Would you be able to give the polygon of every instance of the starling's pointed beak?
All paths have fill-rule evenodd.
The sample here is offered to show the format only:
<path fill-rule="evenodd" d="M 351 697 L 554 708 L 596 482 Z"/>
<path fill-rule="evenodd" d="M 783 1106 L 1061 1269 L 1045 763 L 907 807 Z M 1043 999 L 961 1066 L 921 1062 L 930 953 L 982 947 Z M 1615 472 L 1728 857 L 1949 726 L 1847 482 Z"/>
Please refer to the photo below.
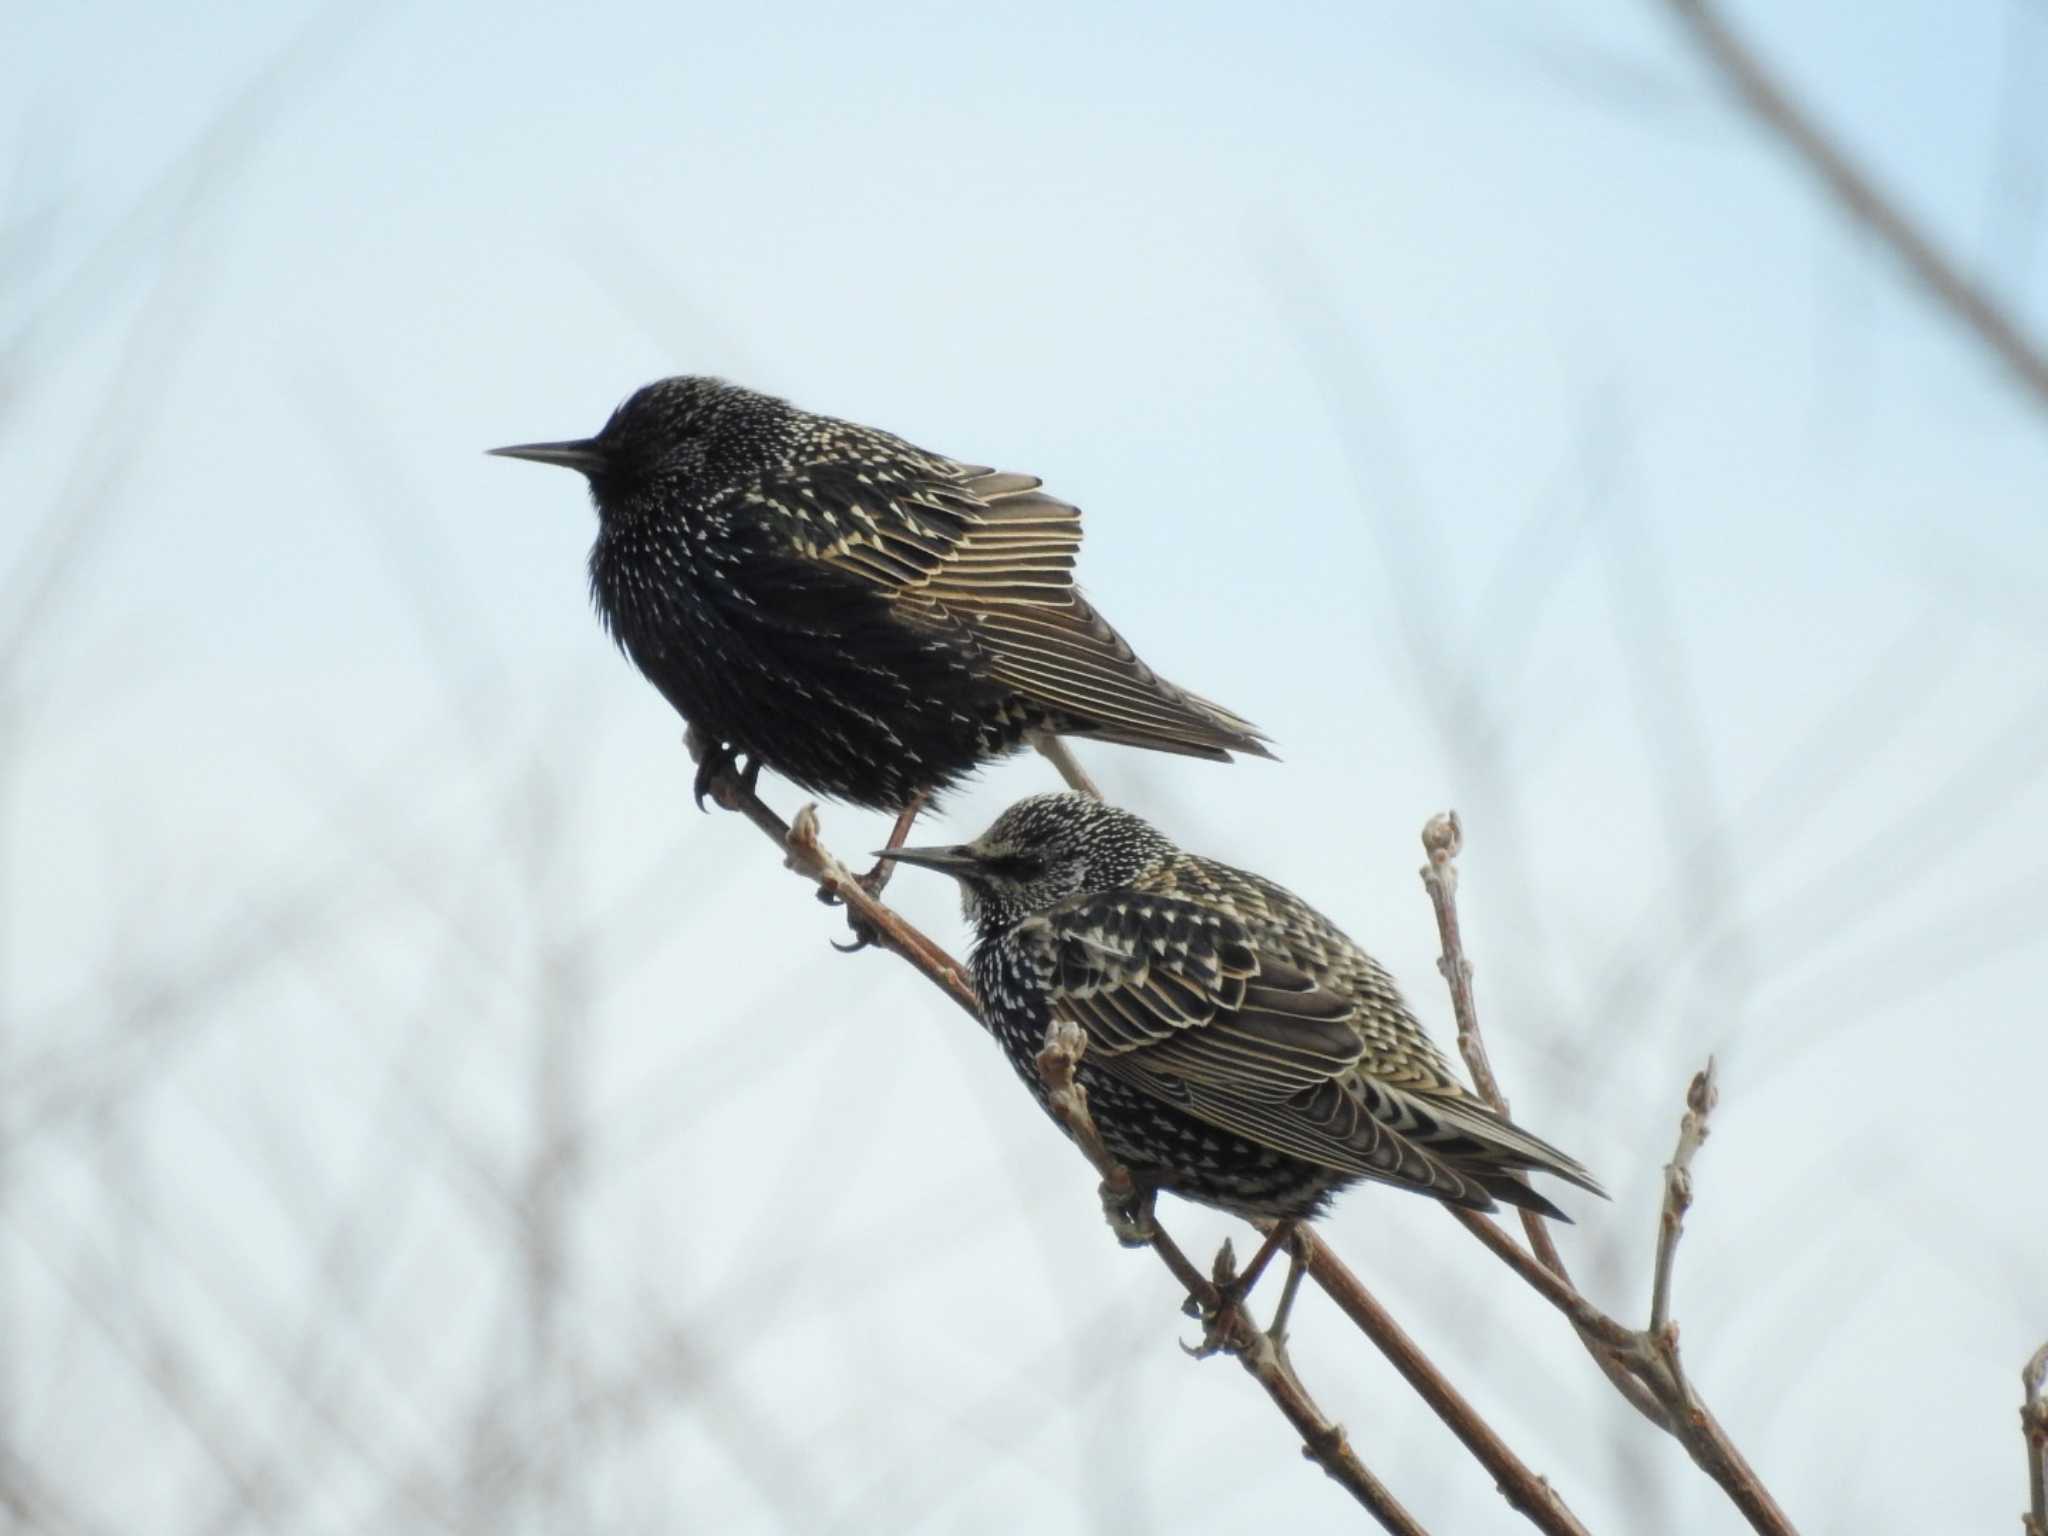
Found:
<path fill-rule="evenodd" d="M 927 847 L 903 847 L 877 851 L 874 857 L 925 867 L 958 877 L 977 866 L 978 860 L 972 849 L 965 846 L 931 846 Z"/>
<path fill-rule="evenodd" d="M 487 451 L 491 455 L 508 457 L 575 469 L 588 476 L 604 465 L 606 458 L 604 451 L 596 438 L 555 442 L 543 442 L 495 448 Z"/>

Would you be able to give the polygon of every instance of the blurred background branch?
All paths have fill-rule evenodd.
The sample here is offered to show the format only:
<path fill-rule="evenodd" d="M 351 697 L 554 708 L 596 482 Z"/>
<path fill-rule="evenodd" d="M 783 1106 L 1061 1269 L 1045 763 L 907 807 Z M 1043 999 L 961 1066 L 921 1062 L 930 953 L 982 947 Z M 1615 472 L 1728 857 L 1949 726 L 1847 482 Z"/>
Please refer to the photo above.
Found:
<path fill-rule="evenodd" d="M 1817 177 L 1837 206 L 1881 241 L 1922 286 L 1926 295 L 2012 373 L 2041 409 L 2048 410 L 2048 352 L 1984 286 L 1971 280 L 1952 256 L 1860 167 L 1743 39 L 1712 0 L 1667 0 L 1668 5 L 1706 60 L 1739 96 L 1760 124 L 1807 170 Z"/>

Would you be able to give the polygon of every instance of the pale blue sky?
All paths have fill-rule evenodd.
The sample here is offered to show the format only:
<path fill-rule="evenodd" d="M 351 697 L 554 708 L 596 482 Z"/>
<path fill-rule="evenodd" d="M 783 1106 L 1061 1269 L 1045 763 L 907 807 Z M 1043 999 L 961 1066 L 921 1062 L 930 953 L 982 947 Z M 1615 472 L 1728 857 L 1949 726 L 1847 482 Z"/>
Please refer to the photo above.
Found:
<path fill-rule="evenodd" d="M 1569 1234 L 1603 1300 L 1629 1317 L 1643 1304 L 1655 1187 L 1687 1073 L 1714 1049 L 1726 1075 L 1677 1305 L 1704 1389 L 1806 1530 L 1982 1528 L 2019 1508 L 2016 1367 L 2047 1330 L 2038 1152 L 2048 728 L 2048 427 L 1704 77 L 1657 5 L 1234 7 L 402 7 L 316 23 L 275 6 L 15 8 L 0 24 L 6 357 L 0 363 L 0 594 L 47 599 L 0 685 L 9 755 L 0 926 L 15 1155 L 0 1164 L 0 1320 L 32 1343 L 0 1376 L 0 1430 L 89 1521 L 200 1526 L 301 1427 L 335 1446 L 253 1524 L 323 1531 L 492 1517 L 513 1528 L 1026 1529 L 1218 1530 L 1348 1513 L 1232 1369 L 1181 1361 L 1167 1282 L 1100 1232 L 1086 1178 L 982 1042 L 885 960 L 826 952 L 834 928 L 743 825 L 692 811 L 673 717 L 600 636 L 582 588 L 591 514 L 571 477 L 483 458 L 488 445 L 589 432 L 630 388 L 668 371 L 717 371 L 966 457 L 1038 473 L 1089 515 L 1083 580 L 1152 662 L 1267 727 L 1287 761 L 1225 769 L 1083 749 L 1111 790 L 1186 841 L 1296 885 L 1384 958 L 1442 1029 L 1416 829 L 1446 803 L 1467 821 L 1466 911 L 1496 1054 L 1522 1119 L 1591 1163 L 1617 1196 Z M 2041 221 L 2048 17 L 2037 5 L 1744 6 L 1738 19 L 1856 150 L 2037 331 L 2048 327 Z M 1672 1445 L 1620 1418 L 1573 1343 L 1421 1202 L 1360 1191 L 1328 1231 L 1596 1529 L 1734 1530 Z M 1306 1317 L 1303 1368 L 1370 1461 L 1436 1530 L 1513 1530 L 1513 1517 L 1361 1342 Z M 582 1160 L 564 1182 L 562 1314 L 523 1313 L 512 1231 L 539 1103 Z M 253 78 L 311 26 L 307 45 L 194 187 L 194 149 Z M 316 1370 L 282 1343 L 324 1308 L 338 1243 L 357 1289 Z M 987 774 L 944 824 L 966 833 L 1048 775 L 1026 760 Z M 137 1374 L 152 1325 L 181 1341 L 203 1414 Z M 630 1428 L 576 1406 L 621 1375 L 641 1383 Z M 957 945 L 950 895 L 905 879 L 904 906 Z M 827 809 L 834 846 L 872 847 L 878 818 Z M 804 1441 L 806 1469 L 775 1459 L 763 1419 Z M 78 556 L 34 586 L 66 530 Z"/>

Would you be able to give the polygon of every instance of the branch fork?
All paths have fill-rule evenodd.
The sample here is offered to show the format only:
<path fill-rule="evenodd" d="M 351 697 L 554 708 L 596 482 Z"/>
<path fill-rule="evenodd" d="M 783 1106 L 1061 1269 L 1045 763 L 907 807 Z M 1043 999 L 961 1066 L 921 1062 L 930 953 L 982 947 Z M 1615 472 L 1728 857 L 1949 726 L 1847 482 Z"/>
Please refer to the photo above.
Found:
<path fill-rule="evenodd" d="M 1719 1485 L 1755 1530 L 1767 1536 L 1796 1536 L 1794 1527 L 1694 1389 L 1679 1360 L 1677 1324 L 1669 1316 L 1677 1244 L 1693 1197 L 1691 1163 L 1709 1132 L 1709 1118 L 1719 1096 L 1712 1057 L 1689 1085 L 1675 1152 L 1665 1168 L 1648 1327 L 1629 1330 L 1590 1302 L 1574 1285 L 1541 1215 L 1520 1212 L 1529 1245 L 1525 1250 L 1500 1226 L 1476 1213 L 1454 1210 L 1452 1214 L 1568 1319 L 1598 1366 L 1633 1407 L 1680 1442 L 1695 1462 Z M 1462 848 L 1462 829 L 1455 812 L 1445 812 L 1426 823 L 1422 838 L 1428 861 L 1420 874 L 1436 913 L 1443 950 L 1438 965 L 1450 988 L 1461 1050 L 1478 1092 L 1504 1116 L 1509 1111 L 1487 1058 L 1473 994 L 1471 964 L 1464 954 L 1456 907 L 1456 857 Z"/>

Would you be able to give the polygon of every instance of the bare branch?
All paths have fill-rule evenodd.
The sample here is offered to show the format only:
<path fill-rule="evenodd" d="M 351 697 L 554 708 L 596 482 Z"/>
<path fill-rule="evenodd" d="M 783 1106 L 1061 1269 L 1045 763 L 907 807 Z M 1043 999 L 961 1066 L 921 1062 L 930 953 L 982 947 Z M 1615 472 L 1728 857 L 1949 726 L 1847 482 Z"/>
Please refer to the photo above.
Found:
<path fill-rule="evenodd" d="M 1518 1244 L 1507 1231 L 1481 1213 L 1450 1207 L 1452 1215 L 1558 1310 L 1583 1335 L 1598 1361 L 1630 1348 L 1635 1334 L 1587 1301 L 1571 1281 Z M 1645 1389 L 1624 1371 L 1622 1379 L 1639 1392 Z"/>
<path fill-rule="evenodd" d="M 1462 826 L 1454 809 L 1432 817 L 1424 826 L 1422 840 L 1428 860 L 1420 874 L 1436 915 L 1442 949 L 1437 965 L 1451 992 L 1460 1051 L 1478 1093 L 1503 1116 L 1511 1118 L 1510 1107 L 1492 1071 L 1477 1018 L 1472 965 L 1464 953 L 1456 902 L 1457 874 L 1455 860 L 1462 848 Z M 1580 1305 L 1577 1310 L 1565 1307 L 1596 1362 L 1626 1402 L 1662 1429 L 1672 1430 L 1668 1417 L 1654 1396 L 1623 1367 L 1597 1329 L 1589 1334 L 1589 1317 L 1608 1322 L 1618 1336 L 1625 1332 L 1579 1298 L 1545 1221 L 1539 1214 L 1523 1209 L 1519 1215 L 1535 1257 Z M 1522 1251 L 1488 1222 L 1487 1227 L 1507 1248 L 1495 1247 L 1497 1253 Z M 1453 1211 L 1470 1228 L 1484 1220 L 1473 1214 Z M 1545 1288 L 1524 1270 L 1524 1279 Z"/>
<path fill-rule="evenodd" d="M 1457 873 L 1455 860 L 1462 849 L 1462 825 L 1454 809 L 1429 818 L 1421 837 L 1429 860 L 1420 873 L 1437 918 L 1442 946 L 1438 967 L 1450 988 L 1457 1027 L 1457 1042 L 1480 1095 L 1505 1117 L 1509 1106 L 1491 1069 L 1478 1024 L 1472 984 L 1473 969 L 1463 950 L 1456 904 Z"/>
<path fill-rule="evenodd" d="M 1665 1167 L 1665 1192 L 1655 1257 L 1651 1307 L 1648 1329 L 1653 1338 L 1663 1336 L 1670 1326 L 1669 1297 L 1677 1244 L 1682 1231 L 1683 1219 L 1692 1201 L 1690 1163 L 1709 1132 L 1708 1119 L 1717 1099 L 1714 1058 L 1710 1056 L 1705 1067 L 1695 1076 L 1687 1092 L 1687 1109 L 1682 1119 L 1678 1143 L 1672 1161 Z"/>
<path fill-rule="evenodd" d="M 1432 1364 L 1400 1326 L 1345 1265 L 1304 1225 L 1297 1238 L 1311 1277 L 1377 1347 L 1495 1479 L 1500 1492 L 1515 1509 L 1550 1536 L 1584 1536 L 1585 1530 L 1547 1480 L 1531 1471 Z"/>
<path fill-rule="evenodd" d="M 1751 112 L 1821 181 L 1846 213 L 1885 243 L 1941 307 L 2003 361 L 2040 406 L 2048 407 L 2048 353 L 2001 307 L 1891 201 L 1821 128 L 1707 0 L 1667 0 L 1668 5 L 1715 67 L 1738 92 Z"/>
<path fill-rule="evenodd" d="M 1679 1441 L 1757 1531 L 1768 1536 L 1793 1536 L 1794 1527 L 1691 1385 L 1679 1360 L 1677 1326 L 1669 1319 L 1669 1292 L 1677 1242 L 1691 1197 L 1690 1164 L 1705 1136 L 1716 1093 L 1712 1059 L 1690 1085 L 1677 1148 L 1666 1170 L 1666 1187 L 1656 1256 L 1650 1327 L 1631 1331 L 1587 1300 L 1572 1282 L 1542 1217 L 1525 1210 L 1521 1214 L 1531 1247 L 1526 1252 L 1499 1226 L 1474 1213 L 1452 1209 L 1451 1214 L 1569 1320 L 1597 1365 L 1632 1406 Z M 1438 965 L 1450 986 L 1461 1051 L 1480 1094 L 1505 1116 L 1508 1108 L 1487 1059 L 1473 997 L 1471 964 L 1464 954 L 1455 901 L 1457 879 L 1454 861 L 1462 846 L 1462 829 L 1454 811 L 1431 818 L 1421 834 L 1429 861 L 1420 873 L 1436 912 L 1443 952 Z"/>
<path fill-rule="evenodd" d="M 2044 1381 L 2048 1381 L 2048 1343 L 2044 1343 L 2029 1359 L 2022 1371 L 2024 1398 L 2020 1413 L 2028 1465 L 2030 1512 L 2022 1518 L 2025 1536 L 2048 1536 L 2048 1402 L 2043 1399 Z"/>

